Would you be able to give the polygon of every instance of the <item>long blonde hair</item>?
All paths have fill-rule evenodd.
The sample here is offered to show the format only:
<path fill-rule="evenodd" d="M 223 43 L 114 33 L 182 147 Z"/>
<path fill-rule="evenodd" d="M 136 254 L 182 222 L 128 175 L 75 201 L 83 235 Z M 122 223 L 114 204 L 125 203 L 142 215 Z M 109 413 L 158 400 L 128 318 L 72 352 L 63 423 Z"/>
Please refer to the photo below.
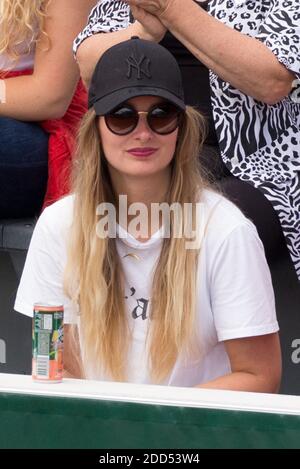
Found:
<path fill-rule="evenodd" d="M 73 185 L 75 197 L 74 216 L 68 246 L 68 258 L 64 280 L 65 291 L 80 308 L 80 334 L 82 338 L 82 361 L 84 370 L 86 362 L 93 362 L 97 368 L 109 374 L 116 381 L 126 381 L 126 365 L 131 336 L 125 310 L 123 273 L 114 238 L 100 239 L 96 233 L 97 216 L 96 209 L 99 203 L 114 201 L 114 195 L 105 158 L 102 150 L 95 112 L 91 109 L 83 120 L 79 134 L 77 154 L 74 164 Z M 152 287 L 150 320 L 148 337 L 149 365 L 152 381 L 158 383 L 163 381 L 172 369 L 180 352 L 188 348 L 193 335 L 196 297 L 196 278 L 198 250 L 185 248 L 185 239 L 172 236 L 168 239 L 164 239 L 159 261 L 155 271 Z M 199 194 L 206 183 L 200 172 L 198 165 L 200 142 L 204 135 L 204 120 L 197 111 L 188 106 L 178 137 L 175 154 L 172 162 L 171 183 L 167 202 L 192 203 L 199 201 Z"/>
<path fill-rule="evenodd" d="M 28 48 L 25 52 L 29 53 L 33 44 L 38 42 L 42 36 L 47 36 L 44 30 L 44 22 L 46 14 L 46 8 L 50 0 L 0 0 L 0 54 L 6 53 L 13 62 L 19 59 L 19 46 L 26 43 Z"/>

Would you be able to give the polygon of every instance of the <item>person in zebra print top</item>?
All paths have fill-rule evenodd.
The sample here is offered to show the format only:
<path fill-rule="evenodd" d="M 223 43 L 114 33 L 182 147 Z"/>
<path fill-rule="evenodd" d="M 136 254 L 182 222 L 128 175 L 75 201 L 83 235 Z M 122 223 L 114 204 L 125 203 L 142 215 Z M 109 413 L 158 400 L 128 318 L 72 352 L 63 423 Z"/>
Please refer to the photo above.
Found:
<path fill-rule="evenodd" d="M 265 247 L 267 257 L 270 263 L 283 244 L 282 231 L 299 279 L 300 273 L 300 105 L 300 0 L 208 0 L 205 4 L 191 0 L 102 0 L 97 3 L 91 13 L 86 27 L 74 41 L 74 47 L 84 80 L 88 81 L 99 54 L 115 43 L 128 39 L 133 35 L 165 44 L 166 37 L 171 33 L 197 63 L 202 65 L 202 70 L 209 70 L 208 90 L 187 62 L 184 73 L 190 68 L 189 77 L 186 81 L 185 91 L 190 94 L 194 93 L 200 109 L 210 116 L 210 133 L 216 133 L 213 142 L 207 142 L 205 160 L 226 195 L 233 200 L 256 225 Z M 177 43 L 173 51 L 180 63 L 183 54 Z M 210 103 L 202 108 L 200 102 L 210 93 Z"/>

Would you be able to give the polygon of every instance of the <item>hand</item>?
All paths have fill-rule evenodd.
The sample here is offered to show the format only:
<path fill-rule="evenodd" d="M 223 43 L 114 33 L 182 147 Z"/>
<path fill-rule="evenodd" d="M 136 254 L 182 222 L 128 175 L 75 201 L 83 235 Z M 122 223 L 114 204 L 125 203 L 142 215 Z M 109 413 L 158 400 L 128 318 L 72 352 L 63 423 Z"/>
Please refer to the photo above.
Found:
<path fill-rule="evenodd" d="M 155 16 L 159 18 L 163 18 L 163 17 L 166 12 L 171 6 L 173 2 L 173 0 L 124 0 L 131 8 L 136 7 L 138 7 Z"/>
<path fill-rule="evenodd" d="M 166 28 L 165 27 L 158 18 L 148 12 L 140 7 L 132 6 L 131 11 L 134 17 L 137 20 L 136 25 L 137 29 L 137 34 L 142 38 L 156 42 L 160 42 L 163 38 L 166 32 Z"/>

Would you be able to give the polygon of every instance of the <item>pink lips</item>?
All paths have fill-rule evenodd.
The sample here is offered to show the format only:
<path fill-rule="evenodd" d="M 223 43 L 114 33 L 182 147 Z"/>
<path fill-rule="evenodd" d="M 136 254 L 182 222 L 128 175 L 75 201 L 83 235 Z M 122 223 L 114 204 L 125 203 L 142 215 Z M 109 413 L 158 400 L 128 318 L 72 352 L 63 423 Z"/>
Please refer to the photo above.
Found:
<path fill-rule="evenodd" d="M 136 157 L 148 157 L 155 153 L 158 149 L 156 148 L 144 147 L 140 147 L 142 148 L 133 148 L 127 151 L 129 153 Z"/>

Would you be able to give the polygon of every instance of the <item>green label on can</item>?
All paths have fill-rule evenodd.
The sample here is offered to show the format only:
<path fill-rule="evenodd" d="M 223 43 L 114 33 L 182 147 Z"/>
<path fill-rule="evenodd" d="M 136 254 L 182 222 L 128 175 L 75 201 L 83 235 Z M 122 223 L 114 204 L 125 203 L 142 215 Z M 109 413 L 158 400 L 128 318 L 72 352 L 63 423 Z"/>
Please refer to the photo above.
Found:
<path fill-rule="evenodd" d="M 33 327 L 33 333 L 32 337 L 33 341 L 33 378 L 45 380 L 53 380 L 57 381 L 62 379 L 63 365 L 63 311 L 40 311 L 37 309 L 34 310 Z"/>

